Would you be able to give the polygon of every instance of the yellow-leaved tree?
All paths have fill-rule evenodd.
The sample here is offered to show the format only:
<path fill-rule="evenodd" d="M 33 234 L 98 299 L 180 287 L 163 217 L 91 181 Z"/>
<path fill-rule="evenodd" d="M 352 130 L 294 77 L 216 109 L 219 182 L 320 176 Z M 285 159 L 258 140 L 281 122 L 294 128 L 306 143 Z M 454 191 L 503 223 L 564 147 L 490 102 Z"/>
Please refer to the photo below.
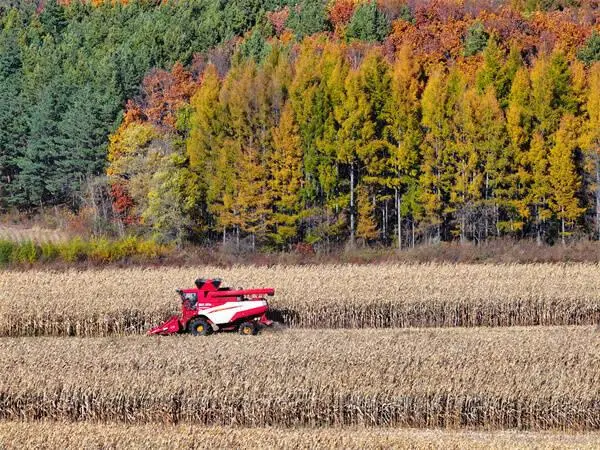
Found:
<path fill-rule="evenodd" d="M 564 245 L 566 237 L 576 222 L 586 210 L 580 206 L 578 195 L 581 185 L 581 178 L 578 172 L 575 161 L 575 153 L 578 147 L 578 131 L 580 127 L 579 121 L 573 116 L 568 113 L 561 121 L 560 127 L 556 134 L 555 143 L 549 155 L 549 181 L 552 188 L 549 205 L 555 216 L 561 223 L 561 239 Z"/>
<path fill-rule="evenodd" d="M 390 181 L 390 187 L 394 188 L 396 212 L 396 238 L 398 248 L 402 248 L 403 243 L 402 228 L 402 211 L 406 211 L 410 217 L 413 238 L 412 245 L 414 245 L 415 222 L 419 214 L 419 207 L 414 194 L 418 188 L 420 154 L 419 147 L 423 138 L 420 122 L 421 107 L 420 102 L 420 97 L 423 86 L 421 79 L 421 68 L 408 45 L 403 45 L 397 54 L 395 62 L 391 72 L 391 93 L 386 108 L 386 113 L 388 124 L 384 132 L 388 140 L 395 144 L 395 148 L 388 163 L 395 172 L 394 176 Z"/>
<path fill-rule="evenodd" d="M 419 200 L 422 206 L 422 214 L 421 219 L 424 224 L 435 231 L 436 239 L 441 240 L 441 229 L 444 218 L 444 197 L 448 189 L 448 184 L 446 178 L 445 163 L 451 131 L 447 118 L 448 96 L 448 83 L 442 69 L 437 67 L 431 75 L 424 90 L 422 100 L 422 125 L 425 131 L 423 144 L 421 148 L 422 154 L 419 182 L 421 186 Z"/>
<path fill-rule="evenodd" d="M 369 196 L 369 189 L 365 186 L 359 186 L 357 190 L 357 201 L 358 205 L 357 212 L 358 219 L 357 220 L 356 237 L 365 244 L 370 241 L 375 240 L 378 236 L 377 223 L 375 219 L 375 207 L 373 198 Z"/>
<path fill-rule="evenodd" d="M 517 72 L 513 80 L 508 100 L 508 107 L 506 111 L 506 121 L 509 140 L 506 151 L 512 157 L 511 164 L 514 175 L 512 184 L 513 192 L 510 202 L 514 213 L 511 217 L 512 221 L 511 227 L 517 231 L 521 231 L 531 216 L 527 197 L 532 180 L 529 152 L 529 147 L 531 142 L 532 120 L 532 113 L 530 109 L 530 96 L 531 88 L 529 72 L 526 68 L 521 68 Z"/>
<path fill-rule="evenodd" d="M 596 62 L 590 69 L 589 76 L 589 87 L 586 106 L 587 114 L 587 119 L 584 124 L 584 133 L 582 137 L 582 146 L 586 150 L 588 158 L 591 162 L 591 166 L 589 169 L 592 174 L 595 205 L 595 217 L 596 237 L 600 240 L 600 62 Z"/>
<path fill-rule="evenodd" d="M 273 149 L 269 159 L 269 187 L 273 201 L 274 209 L 271 222 L 273 229 L 271 237 L 277 245 L 283 245 L 289 243 L 298 236 L 298 225 L 302 204 L 300 195 L 303 182 L 302 159 L 302 149 L 298 126 L 295 120 L 294 111 L 290 103 L 286 103 L 283 109 L 279 124 L 273 131 Z"/>

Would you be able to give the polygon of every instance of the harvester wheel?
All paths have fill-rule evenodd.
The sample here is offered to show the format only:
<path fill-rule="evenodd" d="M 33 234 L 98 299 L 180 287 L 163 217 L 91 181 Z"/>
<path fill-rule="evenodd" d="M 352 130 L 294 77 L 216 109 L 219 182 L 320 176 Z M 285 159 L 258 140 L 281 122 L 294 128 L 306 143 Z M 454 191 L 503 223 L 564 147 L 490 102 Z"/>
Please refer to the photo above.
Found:
<path fill-rule="evenodd" d="M 239 333 L 242 335 L 254 335 L 258 334 L 258 328 L 254 323 L 250 322 L 243 322 L 239 327 Z"/>
<path fill-rule="evenodd" d="M 204 336 L 208 335 L 212 333 L 212 328 L 210 324 L 204 319 L 200 318 L 196 318 L 191 320 L 189 324 L 189 330 L 192 335 L 197 336 Z"/>

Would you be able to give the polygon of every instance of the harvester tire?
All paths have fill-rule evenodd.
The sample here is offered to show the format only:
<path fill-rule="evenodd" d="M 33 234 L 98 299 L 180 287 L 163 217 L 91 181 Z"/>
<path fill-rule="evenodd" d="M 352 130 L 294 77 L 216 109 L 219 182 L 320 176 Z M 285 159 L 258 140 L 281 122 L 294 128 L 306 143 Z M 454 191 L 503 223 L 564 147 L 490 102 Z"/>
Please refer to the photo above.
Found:
<path fill-rule="evenodd" d="M 204 319 L 200 318 L 195 318 L 190 321 L 189 326 L 189 330 L 192 335 L 197 336 L 204 336 L 208 335 L 212 333 L 212 328 L 210 324 Z"/>
<path fill-rule="evenodd" d="M 243 322 L 239 327 L 239 333 L 242 335 L 254 335 L 258 334 L 258 328 L 254 323 L 250 322 Z"/>

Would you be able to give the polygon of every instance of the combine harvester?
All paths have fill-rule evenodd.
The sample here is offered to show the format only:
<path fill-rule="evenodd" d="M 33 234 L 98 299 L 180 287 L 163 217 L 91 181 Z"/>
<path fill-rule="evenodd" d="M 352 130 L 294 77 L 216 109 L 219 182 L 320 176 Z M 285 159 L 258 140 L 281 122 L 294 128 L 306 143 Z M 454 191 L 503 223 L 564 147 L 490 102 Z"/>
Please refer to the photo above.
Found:
<path fill-rule="evenodd" d="M 241 335 L 256 335 L 263 326 L 270 326 L 273 322 L 265 317 L 269 307 L 265 296 L 274 296 L 274 289 L 270 288 L 260 289 L 243 289 L 235 290 L 221 286 L 221 280 L 217 279 L 199 279 L 195 281 L 196 288 L 175 290 L 181 296 L 182 306 L 181 316 L 174 316 L 162 324 L 149 330 L 148 335 L 167 335 L 188 332 L 196 336 L 210 334 L 217 331 L 233 331 L 238 330 Z"/>

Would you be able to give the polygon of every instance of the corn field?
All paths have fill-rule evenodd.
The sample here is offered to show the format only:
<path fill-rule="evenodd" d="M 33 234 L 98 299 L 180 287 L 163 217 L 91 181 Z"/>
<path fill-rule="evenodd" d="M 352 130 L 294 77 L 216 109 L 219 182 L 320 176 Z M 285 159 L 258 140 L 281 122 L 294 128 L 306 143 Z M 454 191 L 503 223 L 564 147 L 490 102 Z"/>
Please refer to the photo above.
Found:
<path fill-rule="evenodd" d="M 552 432 L 476 431 L 401 429 L 348 428 L 306 429 L 222 427 L 203 427 L 188 425 L 141 425 L 54 422 L 0 422 L 0 447 L 10 450 L 26 448 L 100 448 L 104 449 L 133 448 L 171 449 L 176 448 L 195 449 L 234 448 L 242 450 L 259 448 L 280 449 L 316 448 L 373 449 L 393 449 L 406 450 L 418 448 L 436 450 L 489 449 L 519 449 L 542 448 L 565 449 L 569 448 L 596 449 L 600 437 L 598 433 L 580 434 L 559 434 Z"/>
<path fill-rule="evenodd" d="M 430 264 L 422 265 L 385 264 L 365 266 L 343 265 L 251 267 L 209 267 L 0 272 L 0 448 L 403 448 L 597 448 L 600 429 L 600 267 L 591 264 L 471 265 Z M 189 336 L 151 337 L 139 335 L 180 309 L 176 288 L 193 286 L 194 278 L 221 276 L 230 287 L 274 287 L 277 295 L 269 299 L 274 317 L 288 326 L 265 330 L 255 338 L 223 333 L 203 338 Z"/>
<path fill-rule="evenodd" d="M 253 339 L 224 333 L 204 340 L 188 336 L 167 338 L 153 337 L 93 338 L 84 339 L 16 338 L 0 340 L 3 363 L 0 372 L 0 420 L 50 420 L 135 423 L 192 423 L 201 425 L 301 427 L 361 426 L 443 428 L 594 430 L 600 429 L 600 373 L 597 366 L 600 353 L 600 336 L 593 327 L 547 327 L 539 328 L 404 330 L 295 330 L 265 334 Z"/>
<path fill-rule="evenodd" d="M 226 269 L 214 267 L 140 269 L 113 269 L 57 272 L 47 271 L 5 271 L 0 273 L 0 336 L 98 336 L 139 334 L 177 311 L 180 305 L 174 288 L 191 286 L 198 276 L 221 276 L 233 287 L 275 287 L 276 295 L 271 301 L 274 319 L 296 328 L 353 328 L 564 325 L 591 325 L 600 323 L 600 267 L 591 264 L 555 265 L 405 265 L 383 264 L 374 266 L 334 265 L 317 266 L 235 267 Z"/>

